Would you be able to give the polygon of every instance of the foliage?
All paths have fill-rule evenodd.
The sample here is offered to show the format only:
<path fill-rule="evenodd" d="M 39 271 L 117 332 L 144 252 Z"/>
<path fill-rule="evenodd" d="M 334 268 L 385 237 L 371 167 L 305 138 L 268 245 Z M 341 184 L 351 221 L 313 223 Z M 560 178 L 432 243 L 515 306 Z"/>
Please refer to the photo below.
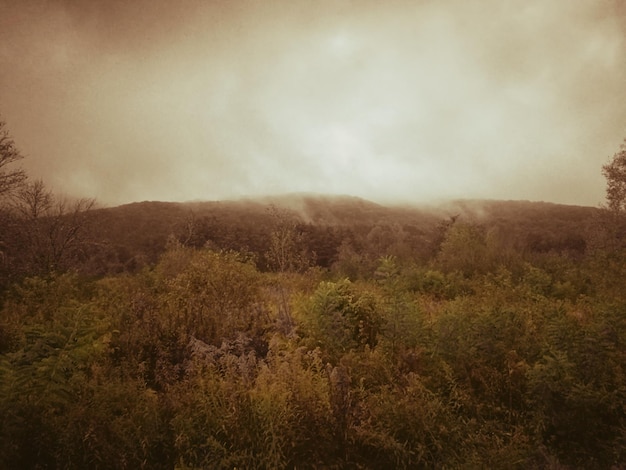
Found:
<path fill-rule="evenodd" d="M 254 330 L 262 327 L 263 308 L 259 303 L 259 277 L 255 267 L 236 253 L 220 253 L 206 250 L 193 255 L 185 268 L 177 276 L 165 282 L 164 304 L 167 310 L 168 321 L 174 321 L 177 326 L 182 328 L 184 334 L 193 336 L 207 343 L 218 344 L 224 339 L 231 339 L 241 332 L 258 332 Z"/>
<path fill-rule="evenodd" d="M 487 271 L 490 266 L 486 263 L 489 263 L 485 233 L 483 228 L 478 226 L 467 224 L 456 224 L 449 229 L 441 245 L 438 257 L 438 262 L 446 272 L 458 271 L 467 277 L 477 273 L 483 273 Z"/>
<path fill-rule="evenodd" d="M 606 197 L 607 203 L 609 210 L 618 213 L 623 213 L 626 209 L 626 138 L 621 145 L 619 151 L 615 153 L 611 161 L 602 167 L 602 173 L 607 180 Z"/>
<path fill-rule="evenodd" d="M 145 249 L 155 261 L 114 275 L 86 276 L 81 270 L 30 272 L 2 292 L 0 303 L 0 467 L 5 468 L 539 468 L 622 468 L 626 462 L 626 299 L 623 291 L 624 253 L 619 245 L 581 250 L 567 248 L 545 231 L 478 222 L 463 212 L 465 219 L 439 225 L 431 239 L 397 220 L 322 230 L 290 219 L 258 226 L 246 239 L 237 239 L 243 231 L 219 230 L 200 215 L 181 221 L 180 233 L 160 232 Z M 26 206 L 32 215 L 45 207 L 45 187 L 28 186 L 35 198 Z M 323 248 L 329 269 L 311 266 L 312 240 Z M 221 249 L 216 240 L 240 247 L 238 251 Z M 310 215 L 331 220 L 317 205 Z M 379 218 L 382 209 L 363 206 Z M 328 234 L 327 246 L 315 236 Z M 418 256 L 411 248 L 423 244 Z"/>
<path fill-rule="evenodd" d="M 298 219 L 288 211 L 280 210 L 274 206 L 271 206 L 271 215 L 273 219 L 273 228 L 270 234 L 270 241 L 266 256 L 269 264 L 274 270 L 279 272 L 296 271 L 300 272 L 306 270 L 311 264 L 314 254 L 309 252 L 303 242 L 303 235 L 298 228 Z"/>
<path fill-rule="evenodd" d="M 317 289 L 308 301 L 304 307 L 306 314 L 305 324 L 314 345 L 322 348 L 328 355 L 328 360 L 334 363 L 345 353 L 354 349 L 362 349 L 367 346 L 372 347 L 376 345 L 382 324 L 382 319 L 376 304 L 377 300 L 375 296 L 346 279 L 335 282 L 321 282 Z"/>

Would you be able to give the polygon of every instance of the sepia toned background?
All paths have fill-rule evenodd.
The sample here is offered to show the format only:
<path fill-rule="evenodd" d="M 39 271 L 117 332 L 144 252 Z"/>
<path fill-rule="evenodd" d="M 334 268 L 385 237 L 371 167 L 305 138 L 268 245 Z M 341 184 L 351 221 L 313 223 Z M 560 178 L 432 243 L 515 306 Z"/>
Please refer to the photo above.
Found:
<path fill-rule="evenodd" d="M 626 5 L 619 0 L 557 1 L 317 1 L 89 1 L 0 0 L 0 113 L 25 158 L 22 165 L 34 177 L 43 177 L 54 189 L 74 196 L 94 197 L 105 206 L 143 200 L 207 200 L 290 192 L 348 194 L 385 202 L 419 202 L 449 198 L 527 199 L 596 206 L 604 197 L 604 182 L 600 171 L 626 135 Z"/>

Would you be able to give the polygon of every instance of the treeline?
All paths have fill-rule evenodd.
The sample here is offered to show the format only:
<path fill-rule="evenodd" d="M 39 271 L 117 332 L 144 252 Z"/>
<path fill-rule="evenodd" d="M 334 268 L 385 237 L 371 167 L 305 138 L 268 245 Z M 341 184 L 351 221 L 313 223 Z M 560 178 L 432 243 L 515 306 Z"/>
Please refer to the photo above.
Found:
<path fill-rule="evenodd" d="M 336 206 L 314 198 L 299 205 L 226 203 L 226 209 L 148 203 L 99 210 L 55 197 L 40 183 L 17 182 L 1 214 L 12 223 L 2 225 L 3 281 L 0 291 L 0 468 L 179 468 L 538 468 L 623 468 L 626 464 L 626 256 L 621 207 L 602 210 L 522 203 L 456 203 L 447 213 L 384 208 L 364 201 L 339 200 Z M 46 211 L 26 197 L 30 193 L 46 195 Z"/>
<path fill-rule="evenodd" d="M 490 237 L 490 243 L 507 243 L 520 252 L 569 252 L 581 254 L 586 250 L 586 234 L 592 228 L 598 209 L 540 203 L 475 201 L 429 207 L 386 207 L 356 198 L 295 195 L 266 201 L 251 201 L 247 200 L 199 203 L 175 203 L 147 202 L 94 211 L 92 221 L 93 237 L 99 241 L 91 255 L 91 269 L 99 275 L 131 270 L 157 261 L 169 241 L 175 240 L 186 246 L 231 250 L 253 254 L 260 271 L 279 270 L 270 254 L 276 235 L 291 236 L 300 249 L 306 251 L 308 264 L 328 268 L 357 254 L 373 268 L 381 256 L 393 254 L 403 259 L 425 262 L 435 257 L 446 230 L 453 220 L 479 226 Z"/>
<path fill-rule="evenodd" d="M 154 265 L 172 241 L 190 247 L 237 251 L 254 257 L 256 266 L 263 272 L 282 270 L 276 251 L 281 243 L 297 246 L 300 258 L 297 269 L 303 270 L 314 265 L 329 270 L 341 264 L 354 275 L 363 270 L 370 276 L 379 258 L 391 254 L 405 261 L 426 263 L 436 257 L 448 228 L 458 221 L 459 225 L 474 226 L 492 248 L 506 247 L 525 256 L 535 253 L 567 253 L 573 256 L 583 255 L 600 211 L 595 208 L 524 202 L 460 202 L 449 206 L 425 207 L 386 207 L 354 198 L 299 196 L 268 202 L 239 201 L 204 203 L 176 203 L 146 202 L 111 208 L 99 208 L 90 200 L 69 201 L 56 197 L 39 181 L 22 191 L 28 203 L 14 197 L 10 205 L 0 208 L 0 216 L 4 223 L 0 232 L 3 262 L 0 268 L 0 285 L 7 285 L 33 273 L 44 275 L 48 272 L 73 270 L 87 276 L 100 276 L 132 272 Z M 48 199 L 44 211 L 38 198 Z"/>

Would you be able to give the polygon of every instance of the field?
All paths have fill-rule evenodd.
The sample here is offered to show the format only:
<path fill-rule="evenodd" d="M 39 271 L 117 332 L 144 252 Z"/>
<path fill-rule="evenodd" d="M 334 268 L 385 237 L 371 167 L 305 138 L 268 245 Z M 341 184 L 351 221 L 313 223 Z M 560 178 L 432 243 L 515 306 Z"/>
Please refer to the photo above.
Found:
<path fill-rule="evenodd" d="M 460 201 L 429 207 L 387 207 L 359 199 L 296 195 L 275 199 L 185 204 L 145 203 L 86 211 L 81 217 L 58 216 L 5 225 L 0 331 L 0 467 L 10 468 L 622 468 L 626 459 L 626 264 L 618 224 L 600 209 L 513 201 Z M 69 228 L 76 228 L 64 251 L 53 251 Z M 28 229 L 29 239 L 14 236 Z"/>

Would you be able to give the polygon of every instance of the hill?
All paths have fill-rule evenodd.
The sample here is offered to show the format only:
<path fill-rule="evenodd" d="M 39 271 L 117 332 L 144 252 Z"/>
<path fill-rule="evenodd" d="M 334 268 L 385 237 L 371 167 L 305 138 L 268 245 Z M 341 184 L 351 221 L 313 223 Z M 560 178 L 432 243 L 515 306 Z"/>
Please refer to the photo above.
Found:
<path fill-rule="evenodd" d="M 268 262 L 265 255 L 269 248 L 271 235 L 279 225 L 288 221 L 296 227 L 302 242 L 310 252 L 315 252 L 317 265 L 329 268 L 337 259 L 341 246 L 350 245 L 355 252 L 370 256 L 381 256 L 388 253 L 425 259 L 432 255 L 440 240 L 442 230 L 452 221 L 481 226 L 485 231 L 497 232 L 499 236 L 518 249 L 543 252 L 570 250 L 584 252 L 585 238 L 599 210 L 595 208 L 525 201 L 459 200 L 430 205 L 384 205 L 352 196 L 329 196 L 310 194 L 293 194 L 288 195 L 218 201 L 197 201 L 183 203 L 148 201 L 95 210 L 91 215 L 91 239 L 107 249 L 98 255 L 96 271 L 125 270 L 156 262 L 169 240 L 175 239 L 186 245 L 198 247 L 208 245 L 215 248 L 248 252 L 255 255 L 261 267 L 266 269 Z"/>
<path fill-rule="evenodd" d="M 620 234 L 598 209 L 521 201 L 451 201 L 435 206 L 387 206 L 356 198 L 293 195 L 273 198 L 185 203 L 145 202 L 98 210 L 24 219 L 0 259 L 0 358 L 0 441 L 0 468 L 258 468 L 624 468 L 626 425 L 626 341 L 625 248 Z"/>

